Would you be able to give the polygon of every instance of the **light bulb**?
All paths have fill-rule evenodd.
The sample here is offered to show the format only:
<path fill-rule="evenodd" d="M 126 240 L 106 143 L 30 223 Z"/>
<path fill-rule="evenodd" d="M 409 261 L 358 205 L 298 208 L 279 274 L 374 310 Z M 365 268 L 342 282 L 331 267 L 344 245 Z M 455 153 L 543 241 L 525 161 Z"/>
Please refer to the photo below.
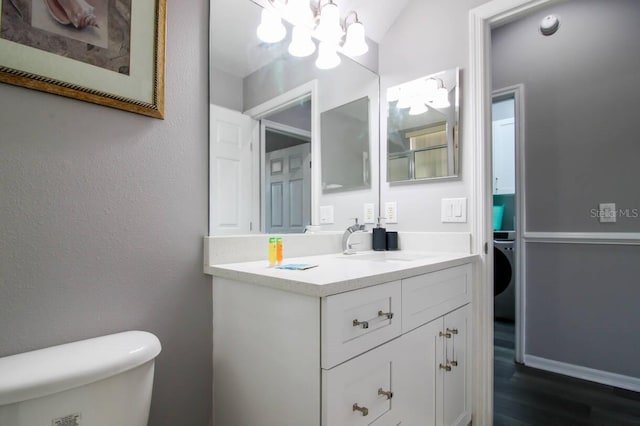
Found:
<path fill-rule="evenodd" d="M 291 22 L 295 23 L 299 25 L 307 26 L 311 27 L 313 19 L 313 14 L 311 10 L 309 0 L 289 0 L 287 4 L 288 13 L 291 20 Z"/>
<path fill-rule="evenodd" d="M 318 56 L 315 64 L 318 68 L 323 69 L 330 69 L 335 67 L 340 64 L 341 60 L 336 50 L 336 46 L 326 42 L 321 41 L 318 48 Z"/>
<path fill-rule="evenodd" d="M 310 55 L 317 49 L 313 41 L 312 41 L 310 32 L 308 28 L 300 26 L 294 26 L 292 33 L 292 39 L 290 45 L 289 43 L 288 51 L 292 56 L 299 57 L 305 57 Z"/>
<path fill-rule="evenodd" d="M 417 101 L 412 105 L 409 111 L 409 115 L 419 115 L 427 112 L 428 111 L 428 107 L 422 102 L 421 101 Z"/>
<path fill-rule="evenodd" d="M 286 29 L 282 23 L 281 18 L 274 12 L 266 8 L 261 11 L 261 22 L 257 29 L 257 35 L 262 42 L 271 43 L 275 43 L 281 41 L 286 35 Z"/>
<path fill-rule="evenodd" d="M 396 107 L 400 109 L 405 109 L 411 107 L 413 103 L 413 99 L 414 97 L 410 91 L 409 90 L 408 91 L 406 86 L 404 86 L 400 91 L 399 96 L 398 103 L 397 101 Z"/>
<path fill-rule="evenodd" d="M 346 39 L 343 48 L 343 52 L 348 55 L 353 57 L 365 54 L 368 50 L 368 46 L 365 40 L 365 34 L 364 25 L 357 21 L 347 27 Z"/>
<path fill-rule="evenodd" d="M 450 106 L 449 97 L 449 93 L 446 88 L 442 87 L 436 91 L 436 95 L 434 99 L 430 104 L 433 108 L 441 109 L 442 108 L 446 108 Z"/>
<path fill-rule="evenodd" d="M 320 15 L 320 20 L 316 30 L 316 36 L 319 40 L 327 42 L 332 42 L 337 44 L 342 37 L 342 28 L 340 25 L 339 9 L 337 5 L 333 3 L 328 3 L 322 7 Z"/>

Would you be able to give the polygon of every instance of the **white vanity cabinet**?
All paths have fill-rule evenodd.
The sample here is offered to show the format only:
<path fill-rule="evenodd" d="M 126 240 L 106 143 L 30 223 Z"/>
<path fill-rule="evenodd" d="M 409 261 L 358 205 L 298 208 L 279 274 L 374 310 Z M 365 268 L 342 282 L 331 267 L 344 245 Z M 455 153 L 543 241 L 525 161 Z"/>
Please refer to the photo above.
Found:
<path fill-rule="evenodd" d="M 471 420 L 470 393 L 470 367 L 469 350 L 471 343 L 469 330 L 470 304 L 456 310 L 426 324 L 402 336 L 399 347 L 401 355 L 400 364 L 401 368 L 399 379 L 409 399 L 402 402 L 409 405 L 404 418 L 405 424 L 426 425 L 445 425 L 466 426 Z"/>
<path fill-rule="evenodd" d="M 214 316 L 213 335 L 214 426 L 330 426 L 467 425 L 471 418 L 469 400 L 469 362 L 468 358 L 471 278 L 471 264 L 467 263 L 436 271 L 322 297 L 308 295 L 217 277 L 213 281 Z"/>

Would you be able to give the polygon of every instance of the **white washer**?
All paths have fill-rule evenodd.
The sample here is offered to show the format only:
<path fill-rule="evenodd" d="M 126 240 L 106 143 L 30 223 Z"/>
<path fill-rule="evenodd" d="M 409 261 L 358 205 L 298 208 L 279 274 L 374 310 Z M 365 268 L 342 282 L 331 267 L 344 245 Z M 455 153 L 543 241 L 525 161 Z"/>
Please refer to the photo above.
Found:
<path fill-rule="evenodd" d="M 513 239 L 503 240 L 494 239 L 494 317 L 515 321 L 515 290 L 516 282 L 515 259 L 514 253 L 515 247 L 515 242 Z M 495 239 L 499 235 L 494 235 Z"/>

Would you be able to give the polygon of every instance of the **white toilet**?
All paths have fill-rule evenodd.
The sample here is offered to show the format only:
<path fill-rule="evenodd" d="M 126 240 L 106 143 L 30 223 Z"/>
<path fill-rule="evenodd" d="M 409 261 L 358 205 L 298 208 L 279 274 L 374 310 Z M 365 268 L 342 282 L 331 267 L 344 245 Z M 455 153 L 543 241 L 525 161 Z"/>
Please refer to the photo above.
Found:
<path fill-rule="evenodd" d="M 146 426 L 148 422 L 154 371 L 154 360 L 161 350 L 160 342 L 154 334 L 141 331 L 129 331 L 47 348 L 6 357 L 0 359 L 0 426 Z"/>

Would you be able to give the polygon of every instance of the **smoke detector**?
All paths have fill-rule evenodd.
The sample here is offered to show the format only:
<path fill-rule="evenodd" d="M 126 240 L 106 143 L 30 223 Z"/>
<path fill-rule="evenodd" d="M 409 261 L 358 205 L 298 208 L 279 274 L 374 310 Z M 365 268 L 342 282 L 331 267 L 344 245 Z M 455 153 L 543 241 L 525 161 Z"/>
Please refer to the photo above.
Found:
<path fill-rule="evenodd" d="M 540 27 L 540 31 L 543 35 L 548 36 L 552 35 L 558 30 L 559 26 L 559 22 L 558 18 L 554 15 L 548 15 L 541 20 Z"/>

